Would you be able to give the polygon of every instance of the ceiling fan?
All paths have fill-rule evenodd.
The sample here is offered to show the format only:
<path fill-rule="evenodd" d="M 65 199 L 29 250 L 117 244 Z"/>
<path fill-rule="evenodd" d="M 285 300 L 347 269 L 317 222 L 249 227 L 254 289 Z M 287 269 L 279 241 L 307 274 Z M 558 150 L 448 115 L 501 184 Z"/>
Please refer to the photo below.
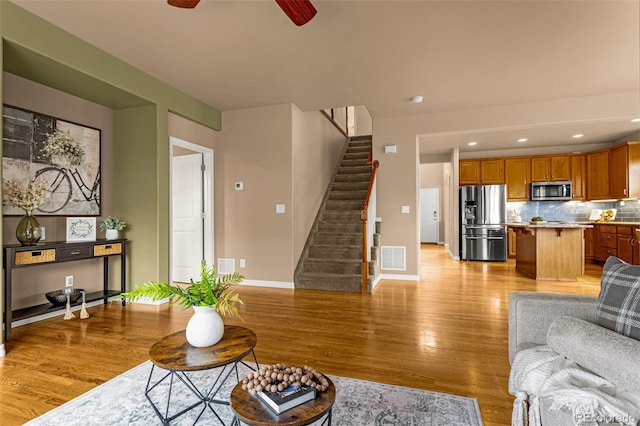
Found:
<path fill-rule="evenodd" d="M 317 12 L 315 8 L 309 0 L 275 0 L 276 2 L 285 13 L 297 26 L 301 26 L 307 23 L 315 16 Z M 194 8 L 198 4 L 200 0 L 167 0 L 169 5 L 182 8 Z"/>

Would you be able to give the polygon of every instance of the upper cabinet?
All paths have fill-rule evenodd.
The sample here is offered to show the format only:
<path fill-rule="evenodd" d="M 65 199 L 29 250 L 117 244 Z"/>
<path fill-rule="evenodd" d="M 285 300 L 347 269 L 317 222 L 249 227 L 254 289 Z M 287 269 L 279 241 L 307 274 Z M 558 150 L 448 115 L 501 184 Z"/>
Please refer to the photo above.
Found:
<path fill-rule="evenodd" d="M 459 160 L 459 185 L 470 185 L 479 183 L 480 179 L 480 160 Z"/>
<path fill-rule="evenodd" d="M 610 197 L 618 199 L 625 198 L 640 198 L 640 142 L 628 142 L 610 149 L 609 164 L 609 175 Z"/>
<path fill-rule="evenodd" d="M 605 199 L 609 198 L 609 150 L 604 151 L 599 151 L 586 154 L 588 179 L 587 182 L 587 198 L 591 200 L 596 199 Z"/>
<path fill-rule="evenodd" d="M 531 179 L 530 166 L 531 163 L 529 157 L 522 157 L 518 158 L 509 158 L 505 159 L 505 176 L 507 192 L 507 197 L 508 201 L 528 201 L 530 197 L 530 183 Z"/>
<path fill-rule="evenodd" d="M 555 155 L 553 156 L 541 156 L 531 157 L 531 181 L 535 182 L 556 181 L 566 181 L 571 180 L 571 155 Z"/>
<path fill-rule="evenodd" d="M 481 160 L 481 184 L 505 184 L 504 163 L 504 159 L 492 159 L 490 160 Z"/>
<path fill-rule="evenodd" d="M 507 201 L 529 201 L 530 182 L 561 181 L 572 181 L 572 200 L 592 200 L 640 198 L 640 140 L 621 144 L 611 148 L 582 154 L 570 154 L 464 160 L 459 161 L 460 185 L 485 184 L 507 184 Z"/>
<path fill-rule="evenodd" d="M 572 189 L 572 200 L 586 200 L 587 195 L 586 190 L 587 175 L 586 170 L 586 155 L 582 154 L 570 155 Z"/>
<path fill-rule="evenodd" d="M 608 199 L 640 198 L 640 142 L 628 142 L 609 149 L 587 154 L 588 184 L 587 196 L 589 200 Z"/>
<path fill-rule="evenodd" d="M 504 165 L 504 159 L 488 159 L 486 160 L 460 160 L 459 165 L 459 184 L 462 185 L 487 184 L 505 184 Z"/>

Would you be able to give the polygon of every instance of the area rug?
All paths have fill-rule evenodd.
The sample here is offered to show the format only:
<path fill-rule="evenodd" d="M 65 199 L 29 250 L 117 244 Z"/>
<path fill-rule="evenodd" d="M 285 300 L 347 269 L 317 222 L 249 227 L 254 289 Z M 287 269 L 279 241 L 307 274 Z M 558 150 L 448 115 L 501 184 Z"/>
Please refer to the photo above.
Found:
<path fill-rule="evenodd" d="M 465 425 L 482 426 L 482 421 L 476 399 L 336 376 L 329 376 L 336 386 L 336 398 L 333 409 L 332 424 L 337 426 L 390 425 L 400 426 Z M 145 395 L 145 388 L 152 364 L 149 360 L 132 369 L 27 423 L 30 426 L 65 426 L 142 425 L 146 426 L 162 424 Z M 185 388 L 182 392 L 176 386 L 182 385 L 178 382 L 172 393 L 170 416 L 193 403 L 194 395 Z M 204 372 L 189 373 L 189 377 L 198 388 L 205 388 L 216 375 L 215 369 Z M 167 379 L 150 392 L 151 399 L 160 407 L 166 405 Z M 172 421 L 171 425 L 192 425 L 202 410 L 198 407 Z M 215 411 L 228 426 L 234 417 L 229 407 L 221 405 Z M 218 398 L 227 400 L 232 388 L 237 382 L 234 375 L 223 385 Z M 214 414 L 207 409 L 197 423 L 204 425 L 220 425 Z M 162 378 L 166 371 L 154 368 L 152 383 Z M 250 370 L 240 364 L 241 378 Z"/>

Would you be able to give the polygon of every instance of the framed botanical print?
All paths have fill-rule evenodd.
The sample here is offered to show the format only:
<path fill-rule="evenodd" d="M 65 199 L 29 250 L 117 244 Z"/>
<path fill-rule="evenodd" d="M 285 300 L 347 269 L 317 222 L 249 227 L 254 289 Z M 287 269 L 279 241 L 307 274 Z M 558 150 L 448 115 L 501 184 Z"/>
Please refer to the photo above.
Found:
<path fill-rule="evenodd" d="M 31 180 L 36 186 L 45 186 L 39 207 L 32 213 L 39 215 L 81 216 L 100 216 L 100 200 L 101 130 L 9 105 L 3 105 L 3 160 L 2 176 L 5 181 L 10 180 L 25 188 Z M 3 215 L 22 215 L 25 211 L 16 207 L 3 206 Z"/>
<path fill-rule="evenodd" d="M 96 240 L 96 217 L 67 217 L 66 222 L 66 242 L 92 241 Z"/>

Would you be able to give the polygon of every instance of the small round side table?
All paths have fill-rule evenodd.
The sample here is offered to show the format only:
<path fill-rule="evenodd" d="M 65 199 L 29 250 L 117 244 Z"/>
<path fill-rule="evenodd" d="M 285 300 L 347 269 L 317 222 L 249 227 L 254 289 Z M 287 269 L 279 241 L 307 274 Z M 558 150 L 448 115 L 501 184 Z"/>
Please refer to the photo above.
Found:
<path fill-rule="evenodd" d="M 225 325 L 224 334 L 221 340 L 213 346 L 202 348 L 193 347 L 187 342 L 184 330 L 169 335 L 156 342 L 149 351 L 149 357 L 153 364 L 146 386 L 145 395 L 163 424 L 167 425 L 172 421 L 198 406 L 202 406 L 198 419 L 208 407 L 221 423 L 225 424 L 216 411 L 214 405 L 229 405 L 229 401 L 219 399 L 215 397 L 234 370 L 239 381 L 237 366 L 238 362 L 251 367 L 242 360 L 245 356 L 252 355 L 258 369 L 258 364 L 253 350 L 257 342 L 257 338 L 254 332 L 244 327 L 229 325 Z M 171 400 L 174 383 L 180 381 L 195 395 L 195 402 L 188 407 L 170 416 Z M 222 367 L 217 376 L 212 374 L 210 385 L 207 389 L 198 389 L 187 373 L 212 369 Z M 169 388 L 166 397 L 166 404 L 161 408 L 156 405 L 150 396 L 150 392 L 165 380 L 169 380 Z M 151 380 L 156 367 L 167 371 L 162 378 L 152 384 Z"/>
<path fill-rule="evenodd" d="M 240 421 L 251 426 L 273 426 L 277 425 L 296 426 L 301 426 L 308 425 L 324 417 L 323 425 L 331 426 L 332 414 L 332 408 L 335 401 L 335 387 L 332 381 L 327 377 L 329 384 L 329 388 L 323 392 L 318 392 L 315 399 L 302 404 L 281 413 L 277 414 L 271 410 L 255 396 L 250 395 L 247 391 L 242 389 L 242 383 L 238 383 L 231 392 L 230 399 L 231 408 L 235 416 L 232 425 L 240 425 Z"/>

